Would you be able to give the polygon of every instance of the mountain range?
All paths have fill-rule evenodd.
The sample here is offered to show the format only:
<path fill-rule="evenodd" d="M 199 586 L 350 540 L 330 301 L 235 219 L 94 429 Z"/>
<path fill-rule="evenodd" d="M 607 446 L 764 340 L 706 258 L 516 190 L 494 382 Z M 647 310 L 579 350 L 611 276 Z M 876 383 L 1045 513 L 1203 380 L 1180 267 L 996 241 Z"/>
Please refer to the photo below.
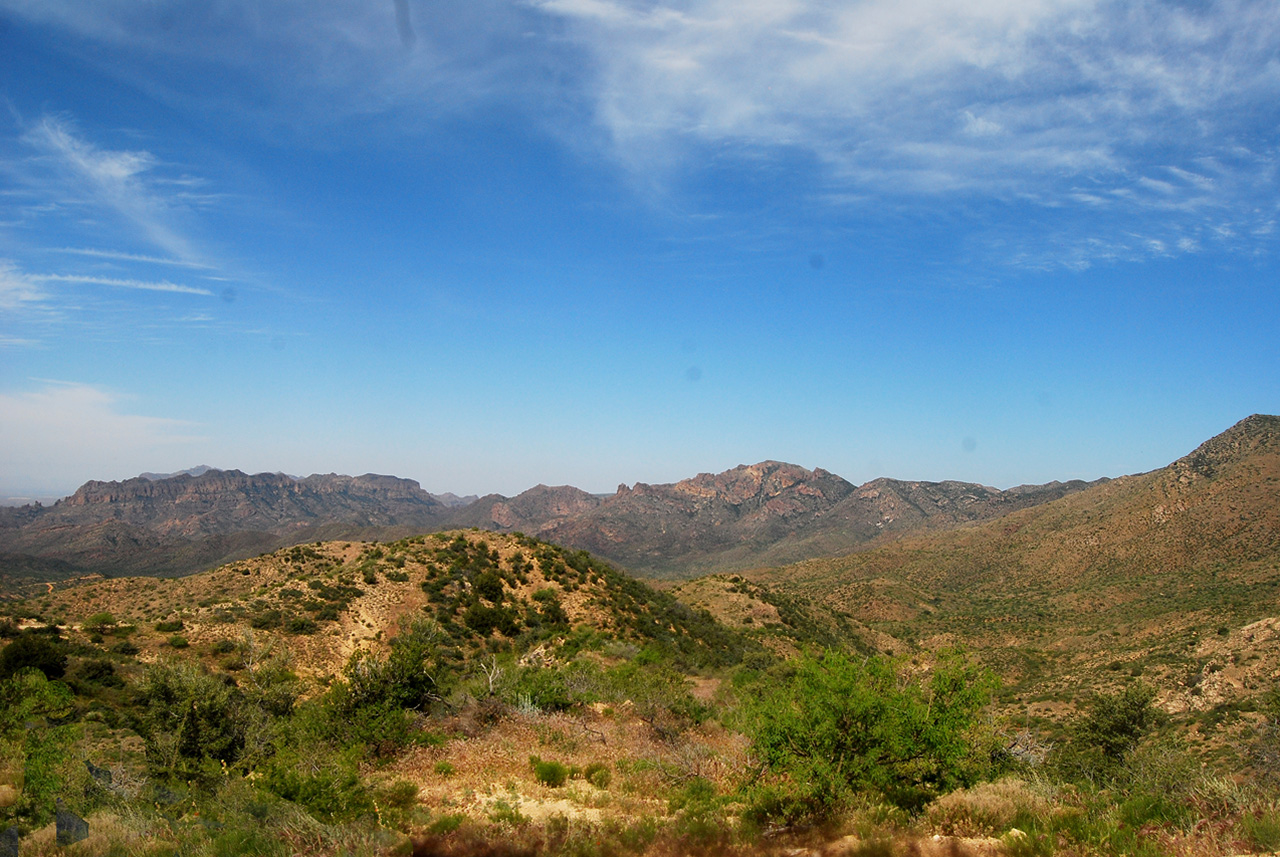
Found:
<path fill-rule="evenodd" d="M 514 497 L 496 495 L 474 498 L 431 494 L 413 480 L 369 474 L 354 477 L 331 474 L 298 478 L 279 473 L 253 474 L 202 467 L 173 474 L 149 474 L 118 482 L 91 481 L 55 504 L 0 508 L 0 572 L 9 582 L 62 579 L 89 574 L 183 575 L 293 544 L 329 539 L 393 539 L 432 530 L 466 527 L 524 533 L 592 552 L 643 576 L 685 576 L 837 554 L 908 532 L 989 519 L 1078 492 L 1093 484 L 1075 481 L 1000 490 L 972 483 L 903 481 L 883 478 L 858 486 L 824 470 L 768 461 L 662 485 L 636 484 L 603 497 L 572 487 L 538 485 Z"/>

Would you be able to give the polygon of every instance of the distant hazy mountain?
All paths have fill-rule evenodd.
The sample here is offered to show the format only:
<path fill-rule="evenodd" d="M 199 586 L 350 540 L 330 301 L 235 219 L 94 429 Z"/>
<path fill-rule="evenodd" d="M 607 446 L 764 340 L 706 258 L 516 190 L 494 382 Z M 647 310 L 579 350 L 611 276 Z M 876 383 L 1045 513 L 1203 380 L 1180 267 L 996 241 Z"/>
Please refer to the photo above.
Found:
<path fill-rule="evenodd" d="M 180 471 L 162 474 L 149 472 L 145 472 L 139 475 L 139 478 L 155 481 L 160 480 L 167 479 L 182 475 L 194 476 L 200 476 L 209 471 L 215 469 L 206 465 L 200 465 L 195 467 Z"/>

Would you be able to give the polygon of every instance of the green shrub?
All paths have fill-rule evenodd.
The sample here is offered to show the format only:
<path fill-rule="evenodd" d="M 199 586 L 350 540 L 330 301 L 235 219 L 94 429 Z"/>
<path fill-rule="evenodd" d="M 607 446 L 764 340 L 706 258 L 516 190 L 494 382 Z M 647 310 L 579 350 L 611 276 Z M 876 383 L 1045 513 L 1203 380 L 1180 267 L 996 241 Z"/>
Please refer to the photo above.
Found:
<path fill-rule="evenodd" d="M 494 604 L 498 604 L 503 600 L 504 584 L 502 578 L 494 572 L 490 570 L 478 574 L 472 581 L 473 589 L 478 596 Z"/>
<path fill-rule="evenodd" d="M 167 639 L 168 645 L 176 649 L 184 649 L 189 646 L 189 642 L 186 637 L 176 634 Z"/>
<path fill-rule="evenodd" d="M 383 824 L 403 829 L 410 824 L 418 807 L 419 787 L 414 783 L 403 780 L 399 780 L 377 790 L 375 799 L 379 812 L 379 816 Z"/>
<path fill-rule="evenodd" d="M 515 609 L 500 607 L 492 607 L 477 601 L 468 606 L 463 615 L 464 624 L 482 636 L 489 636 L 495 629 L 508 637 L 514 636 L 520 628 Z"/>
<path fill-rule="evenodd" d="M 203 671 L 195 663 L 156 663 L 149 668 L 137 689 L 138 707 L 134 725 L 144 740 L 148 765 L 152 773 L 182 780 L 204 778 L 208 770 L 206 762 L 233 763 L 243 746 L 243 736 L 237 711 L 241 695 L 219 678 Z"/>
<path fill-rule="evenodd" d="M 51 820 L 55 798 L 70 794 L 73 772 L 85 771 L 72 754 L 77 729 L 67 722 L 74 712 L 72 694 L 65 684 L 47 679 L 41 671 L 25 670 L 10 678 L 0 680 L 0 750 L 4 761 L 10 764 L 17 763 L 21 792 L 15 805 L 0 810 L 0 826 L 6 826 L 16 816 L 37 828 Z"/>
<path fill-rule="evenodd" d="M 221 639 L 214 643 L 209 652 L 216 656 L 228 654 L 236 650 L 236 644 L 230 640 L 226 639 Z"/>
<path fill-rule="evenodd" d="M 294 751 L 283 751 L 266 764 L 262 783 L 272 792 L 303 807 L 318 820 L 328 823 L 353 819 L 372 811 L 374 807 L 372 798 L 360 777 L 356 760 L 351 753 L 324 752 L 303 758 Z"/>
<path fill-rule="evenodd" d="M 155 625 L 156 632 L 167 633 L 181 631 L 184 626 L 184 622 L 180 619 L 159 621 Z"/>
<path fill-rule="evenodd" d="M 117 619 L 109 612 L 100 612 L 92 615 L 83 621 L 81 628 L 87 632 L 95 632 L 101 634 L 109 634 L 115 631 L 118 626 Z"/>
<path fill-rule="evenodd" d="M 61 646 L 51 640 L 45 635 L 27 633 L 19 636 L 0 650 L 0 679 L 7 679 L 28 668 L 37 670 L 49 679 L 58 679 L 64 675 L 67 662 L 67 657 Z"/>
<path fill-rule="evenodd" d="M 704 721 L 710 713 L 707 707 L 693 697 L 687 679 L 668 664 L 642 657 L 647 652 L 643 652 L 636 659 L 608 670 L 604 678 L 604 691 L 612 701 L 631 700 L 635 714 L 652 728 L 662 740 L 671 740 L 687 729 Z"/>
<path fill-rule="evenodd" d="M 449 777 L 456 773 L 456 769 L 453 764 L 445 760 L 441 760 L 435 763 L 434 769 L 435 773 L 441 776 Z"/>
<path fill-rule="evenodd" d="M 124 688 L 124 681 L 116 674 L 114 664 L 108 659 L 93 659 L 82 663 L 79 670 L 80 677 L 85 680 L 105 687 Z"/>
<path fill-rule="evenodd" d="M 749 727 L 756 752 L 771 770 L 789 775 L 790 791 L 760 796 L 757 814 L 796 817 L 826 817 L 860 791 L 877 793 L 898 805 L 916 809 L 932 796 L 976 781 L 990 769 L 990 746 L 982 735 L 980 715 L 996 686 L 995 678 L 957 653 L 941 653 L 931 675 L 924 682 L 903 673 L 898 662 L 881 656 L 855 659 L 830 650 L 820 658 L 802 657 L 793 677 L 759 699 L 751 708 Z"/>
<path fill-rule="evenodd" d="M 277 609 L 268 609 L 255 614 L 251 617 L 249 623 L 252 628 L 266 630 L 275 628 L 280 625 L 283 613 Z"/>
<path fill-rule="evenodd" d="M 402 625 L 385 658 L 362 649 L 354 653 L 344 668 L 344 680 L 334 684 L 323 699 L 332 737 L 369 745 L 380 755 L 386 755 L 410 741 L 407 711 L 425 709 L 451 689 L 455 675 L 439 645 L 441 636 L 436 626 L 424 620 L 411 620 Z"/>
<path fill-rule="evenodd" d="M 594 786 L 600 789 L 607 789 L 612 782 L 612 775 L 606 763 L 596 762 L 588 765 L 583 772 L 583 777 Z"/>
<path fill-rule="evenodd" d="M 1091 701 L 1086 711 L 1071 724 L 1069 740 L 1056 749 L 1050 762 L 1065 779 L 1110 784 L 1123 774 L 1125 763 L 1142 738 L 1163 720 L 1163 713 L 1153 706 L 1155 692 L 1152 688 L 1138 681 L 1116 694 L 1098 694 Z"/>
<path fill-rule="evenodd" d="M 570 771 L 569 767 L 559 761 L 545 761 L 536 756 L 531 756 L 529 762 L 536 779 L 541 783 L 550 787 L 557 788 L 563 786 L 568 779 Z"/>
<path fill-rule="evenodd" d="M 317 622 L 311 618 L 299 616 L 292 619 L 287 624 L 286 629 L 289 633 L 297 635 L 310 635 L 316 633 L 319 627 Z"/>
<path fill-rule="evenodd" d="M 436 819 L 428 828 L 428 832 L 433 834 L 442 835 L 452 833 L 459 829 L 466 820 L 465 814 L 448 814 Z"/>
<path fill-rule="evenodd" d="M 210 842 L 210 853 L 215 857 L 242 857 L 247 854 L 256 857 L 284 857 L 291 852 L 286 843 L 272 838 L 262 829 L 237 828 L 219 831 Z"/>
<path fill-rule="evenodd" d="M 1253 850 L 1260 852 L 1274 852 L 1280 849 L 1280 811 L 1273 810 L 1263 812 L 1245 814 L 1241 820 L 1241 828 L 1246 839 L 1252 844 Z"/>

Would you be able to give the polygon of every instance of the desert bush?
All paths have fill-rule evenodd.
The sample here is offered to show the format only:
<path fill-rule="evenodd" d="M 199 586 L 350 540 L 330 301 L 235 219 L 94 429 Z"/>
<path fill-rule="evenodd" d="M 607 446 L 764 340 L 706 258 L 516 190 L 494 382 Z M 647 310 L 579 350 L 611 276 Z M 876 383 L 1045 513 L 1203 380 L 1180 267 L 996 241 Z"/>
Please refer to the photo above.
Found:
<path fill-rule="evenodd" d="M 171 620 L 165 620 L 155 623 L 155 629 L 157 632 L 166 633 L 181 631 L 184 627 L 184 622 L 180 619 L 175 619 Z"/>
<path fill-rule="evenodd" d="M 34 826 L 42 825 L 52 817 L 54 799 L 67 792 L 76 772 L 83 771 L 70 752 L 78 730 L 66 721 L 73 710 L 73 696 L 65 684 L 49 680 L 42 672 L 31 669 L 0 681 L 0 760 L 5 761 L 6 785 L 19 793 L 10 805 L 0 808 L 0 829 L 15 821 Z"/>
<path fill-rule="evenodd" d="M 687 678 L 668 664 L 639 656 L 630 662 L 606 670 L 601 695 L 613 702 L 631 701 L 635 715 L 649 725 L 660 738 L 670 741 L 686 730 L 706 720 L 710 713 L 708 708 L 692 696 Z"/>
<path fill-rule="evenodd" d="M 527 705 L 542 711 L 565 711 L 582 700 L 571 690 L 563 669 L 555 666 L 526 666 L 513 669 L 508 680 L 503 681 L 501 696 L 509 705 Z"/>
<path fill-rule="evenodd" d="M 111 661 L 104 658 L 86 660 L 81 664 L 78 671 L 81 679 L 105 687 L 119 688 L 124 687 L 124 681 L 116 674 L 114 665 Z"/>
<path fill-rule="evenodd" d="M 898 661 L 878 656 L 858 660 L 830 650 L 820 658 L 803 656 L 793 677 L 768 692 L 752 707 L 749 726 L 755 750 L 769 769 L 788 778 L 779 788 L 760 796 L 757 814 L 808 817 L 826 817 L 860 791 L 876 792 L 897 805 L 918 807 L 937 794 L 978 781 L 990 771 L 990 754 L 980 715 L 996 685 L 994 677 L 957 653 L 942 653 L 931 675 L 923 681 L 904 674 Z"/>
<path fill-rule="evenodd" d="M 285 748 L 260 767 L 263 785 L 274 794 L 300 805 L 313 817 L 325 823 L 351 820 L 374 810 L 373 798 L 359 776 L 358 753 L 338 751 L 322 746 Z"/>
<path fill-rule="evenodd" d="M 419 787 L 414 783 L 403 780 L 399 780 L 375 790 L 374 801 L 377 808 L 379 817 L 382 823 L 401 830 L 407 829 L 417 816 Z"/>
<path fill-rule="evenodd" d="M 86 632 L 92 632 L 102 634 L 109 634 L 116 630 L 118 626 L 118 622 L 111 612 L 100 612 L 92 615 L 83 621 L 81 627 Z"/>
<path fill-rule="evenodd" d="M 424 620 L 413 620 L 401 625 L 400 632 L 393 640 L 385 658 L 363 649 L 352 655 L 344 669 L 344 680 L 334 684 L 324 698 L 323 708 L 327 715 L 330 735 L 336 739 L 354 740 L 372 747 L 376 753 L 383 755 L 407 744 L 410 738 L 408 711 L 424 710 L 448 693 L 456 678 L 440 647 L 441 635 L 436 625 Z"/>
<path fill-rule="evenodd" d="M 583 778 L 596 787 L 600 789 L 607 789 L 612 781 L 612 775 L 607 764 L 602 762 L 595 762 L 587 765 L 583 772 Z"/>
<path fill-rule="evenodd" d="M 134 727 L 144 739 L 148 766 L 152 773 L 181 780 L 204 779 L 211 769 L 209 763 L 233 763 L 244 745 L 236 709 L 240 696 L 231 685 L 190 662 L 157 663 L 147 670 L 138 688 Z"/>
<path fill-rule="evenodd" d="M 537 756 L 531 756 L 529 762 L 531 768 L 538 782 L 554 788 L 563 786 L 569 777 L 570 771 L 569 766 L 557 761 L 545 761 Z"/>
<path fill-rule="evenodd" d="M 236 644 L 232 641 L 228 639 L 221 639 L 214 643 L 210 649 L 210 653 L 216 656 L 230 654 L 236 650 Z"/>
<path fill-rule="evenodd" d="M 1256 852 L 1273 852 L 1280 851 L 1280 811 L 1273 808 L 1257 812 L 1247 813 L 1242 816 L 1240 823 L 1241 832 L 1245 838 Z"/>
<path fill-rule="evenodd" d="M 1071 781 L 1104 784 L 1114 783 L 1124 775 L 1126 762 L 1143 737 L 1164 720 L 1163 713 L 1154 707 L 1155 689 L 1137 681 L 1115 694 L 1098 694 L 1090 702 L 1085 712 L 1070 725 L 1068 741 L 1058 746 L 1050 757 L 1051 766 L 1061 776 Z"/>
<path fill-rule="evenodd" d="M 509 637 L 514 636 L 519 630 L 518 616 L 514 609 L 503 607 L 492 607 L 477 601 L 468 606 L 463 614 L 463 623 L 481 636 L 487 636 L 496 630 Z"/>
<path fill-rule="evenodd" d="M 281 611 L 277 609 L 267 609 L 254 614 L 250 619 L 249 624 L 253 629 L 268 630 L 278 627 L 281 623 L 283 615 Z"/>

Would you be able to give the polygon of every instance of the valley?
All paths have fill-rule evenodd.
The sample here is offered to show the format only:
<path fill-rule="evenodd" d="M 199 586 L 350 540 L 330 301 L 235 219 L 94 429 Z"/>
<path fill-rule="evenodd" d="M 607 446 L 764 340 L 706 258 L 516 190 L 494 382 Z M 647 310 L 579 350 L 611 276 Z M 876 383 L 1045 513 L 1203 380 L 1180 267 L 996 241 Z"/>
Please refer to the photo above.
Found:
<path fill-rule="evenodd" d="M 53 797 L 85 817 L 101 838 L 68 847 L 67 853 L 644 854 L 1246 854 L 1280 849 L 1280 417 L 1252 416 L 1162 469 L 1096 483 L 999 492 L 951 483 L 846 483 L 830 474 L 768 463 L 666 486 L 634 486 L 610 498 L 541 487 L 516 498 L 447 505 L 401 479 L 281 480 L 251 515 L 241 508 L 255 477 L 213 471 L 138 484 L 90 484 L 67 507 L 170 538 L 226 536 L 216 520 L 239 516 L 260 534 L 328 494 L 361 516 L 346 536 L 318 537 L 183 575 L 88 574 L 70 552 L 65 575 L 11 574 L 1 606 L 0 705 L 0 813 L 21 832 L 24 854 L 54 854 Z M 569 539 L 650 561 L 647 581 Z M 52 540 L 62 505 L 12 528 Z M 454 527 L 413 529 L 435 515 L 464 516 Z M 178 496 L 189 509 L 181 524 L 168 510 Z M 93 779 L 93 769 L 111 771 L 110 788 Z"/>

